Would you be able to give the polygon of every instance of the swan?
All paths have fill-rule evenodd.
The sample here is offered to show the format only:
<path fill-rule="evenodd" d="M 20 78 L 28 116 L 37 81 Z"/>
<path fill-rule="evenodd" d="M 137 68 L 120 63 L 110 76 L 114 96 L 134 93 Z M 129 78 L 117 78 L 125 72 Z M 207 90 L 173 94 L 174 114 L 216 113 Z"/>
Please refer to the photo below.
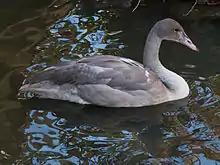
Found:
<path fill-rule="evenodd" d="M 159 60 L 159 51 L 162 40 L 168 40 L 180 43 L 197 52 L 198 50 L 189 37 L 187 36 L 182 27 L 178 22 L 170 18 L 166 18 L 157 22 L 152 28 L 147 37 L 144 49 L 143 58 L 143 64 L 142 64 L 131 59 L 117 56 L 107 55 L 100 55 L 82 58 L 78 60 L 66 62 L 47 68 L 41 72 L 28 76 L 24 81 L 18 93 L 32 92 L 34 97 L 64 100 L 81 104 L 93 104 L 108 107 L 136 107 L 149 106 L 171 101 L 182 99 L 189 95 L 189 87 L 186 81 L 180 76 L 164 67 Z"/>

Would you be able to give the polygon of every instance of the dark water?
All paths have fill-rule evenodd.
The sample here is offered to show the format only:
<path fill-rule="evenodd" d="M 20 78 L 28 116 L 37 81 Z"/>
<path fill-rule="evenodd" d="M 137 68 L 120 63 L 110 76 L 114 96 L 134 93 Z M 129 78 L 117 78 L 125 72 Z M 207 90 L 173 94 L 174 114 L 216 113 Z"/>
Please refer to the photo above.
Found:
<path fill-rule="evenodd" d="M 148 30 L 157 20 L 170 15 L 156 8 L 142 7 L 132 14 L 131 9 L 95 9 L 79 1 L 57 1 L 53 4 L 50 0 L 41 2 L 14 1 L 13 6 L 5 3 L 0 7 L 1 24 L 0 43 L 0 85 L 1 89 L 0 96 L 0 164 L 56 164 L 184 164 L 220 164 L 220 106 L 219 102 L 220 87 L 219 66 L 220 56 L 220 23 L 216 21 L 205 20 L 201 21 L 180 21 L 188 34 L 200 49 L 200 53 L 195 53 L 178 44 L 165 42 L 161 49 L 161 59 L 165 65 L 185 77 L 190 85 L 192 92 L 189 99 L 182 100 L 157 106 L 133 109 L 122 109 L 104 108 L 92 106 L 84 107 L 74 104 L 64 102 L 48 100 L 33 100 L 29 102 L 19 102 L 16 98 L 17 91 L 25 75 L 31 72 L 36 72 L 46 67 L 56 63 L 81 57 L 102 54 L 111 54 L 129 57 L 141 62 L 144 43 Z"/>

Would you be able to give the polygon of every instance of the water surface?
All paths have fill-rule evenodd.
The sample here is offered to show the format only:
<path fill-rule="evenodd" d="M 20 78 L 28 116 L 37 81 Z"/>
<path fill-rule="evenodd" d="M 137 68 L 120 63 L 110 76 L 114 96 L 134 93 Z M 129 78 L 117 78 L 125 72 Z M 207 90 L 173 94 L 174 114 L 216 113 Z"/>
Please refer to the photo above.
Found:
<path fill-rule="evenodd" d="M 48 66 L 61 62 L 94 55 L 107 54 L 119 55 L 141 61 L 144 42 L 150 27 L 159 19 L 170 16 L 159 12 L 153 16 L 154 8 L 142 7 L 132 13 L 128 8 L 113 9 L 99 7 L 99 9 L 92 8 L 80 1 L 57 1 L 53 3 L 47 1 L 41 2 L 29 3 L 15 6 L 9 5 L 1 6 L 0 11 L 2 20 L 0 26 L 1 31 L 0 36 L 0 85 L 1 89 L 0 96 L 0 159 L 3 164 L 126 164 L 220 164 L 220 145 L 219 136 L 220 132 L 219 125 L 220 110 L 219 99 L 220 90 L 219 63 L 220 59 L 219 30 L 220 24 L 216 21 L 180 21 L 187 33 L 200 49 L 200 53 L 196 53 L 176 43 L 164 42 L 161 49 L 161 59 L 164 65 L 184 76 L 190 85 L 191 93 L 190 98 L 171 103 L 151 107 L 119 109 L 90 106 L 85 107 L 67 102 L 48 100 L 34 100 L 26 102 L 19 102 L 16 97 L 17 91 L 24 77 L 29 73 L 37 72 Z"/>

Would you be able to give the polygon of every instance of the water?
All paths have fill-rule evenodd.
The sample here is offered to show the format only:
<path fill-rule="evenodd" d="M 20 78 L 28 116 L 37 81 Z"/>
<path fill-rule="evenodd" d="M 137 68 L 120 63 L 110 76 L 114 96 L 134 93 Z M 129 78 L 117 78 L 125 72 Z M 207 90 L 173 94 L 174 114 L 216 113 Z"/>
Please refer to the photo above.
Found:
<path fill-rule="evenodd" d="M 19 4 L 13 6 L 6 3 L 0 9 L 1 17 L 0 32 L 0 85 L 1 89 L 0 96 L 0 156 L 1 164 L 116 164 L 220 164 L 219 152 L 220 154 L 219 127 L 220 109 L 219 100 L 220 88 L 219 63 L 220 59 L 219 30 L 220 24 L 216 21 L 205 20 L 199 21 L 180 21 L 187 33 L 200 49 L 200 53 L 196 53 L 178 44 L 167 42 L 163 43 L 161 50 L 161 59 L 165 65 L 179 73 L 187 79 L 192 92 L 189 100 L 185 99 L 180 101 L 151 107 L 127 109 L 99 108 L 92 106 L 86 107 L 64 102 L 48 100 L 35 100 L 28 102 L 19 102 L 16 98 L 17 91 L 25 75 L 31 72 L 37 72 L 48 66 L 61 62 L 76 59 L 81 57 L 102 54 L 110 54 L 119 55 L 141 61 L 144 42 L 148 31 L 155 21 L 163 17 L 162 13 L 151 14 L 156 11 L 155 6 L 146 10 L 145 6 L 132 13 L 127 9 L 106 9 L 100 8 L 96 10 L 80 2 L 58 1 L 52 5 L 50 1 Z"/>

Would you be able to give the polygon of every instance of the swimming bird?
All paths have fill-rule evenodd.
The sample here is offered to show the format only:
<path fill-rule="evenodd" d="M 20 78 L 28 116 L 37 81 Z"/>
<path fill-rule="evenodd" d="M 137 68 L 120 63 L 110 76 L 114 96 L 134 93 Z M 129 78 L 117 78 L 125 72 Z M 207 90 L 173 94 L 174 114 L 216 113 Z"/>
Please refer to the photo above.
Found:
<path fill-rule="evenodd" d="M 27 92 L 34 93 L 34 97 L 44 98 L 64 100 L 81 104 L 93 104 L 108 107 L 136 107 L 149 106 L 171 101 L 182 99 L 189 95 L 189 87 L 186 81 L 180 76 L 164 67 L 159 60 L 159 51 L 161 43 L 164 40 L 174 41 L 184 45 L 193 50 L 198 51 L 197 47 L 193 43 L 187 35 L 181 25 L 176 21 L 170 18 L 166 18 L 157 22 L 150 31 L 147 37 L 144 49 L 143 58 L 143 64 L 142 64 L 131 59 L 117 56 L 107 55 L 100 55 L 82 58 L 74 61 L 64 62 L 55 66 L 49 67 L 42 71 L 36 74 L 33 74 L 27 77 L 20 89 L 20 93 Z"/>

